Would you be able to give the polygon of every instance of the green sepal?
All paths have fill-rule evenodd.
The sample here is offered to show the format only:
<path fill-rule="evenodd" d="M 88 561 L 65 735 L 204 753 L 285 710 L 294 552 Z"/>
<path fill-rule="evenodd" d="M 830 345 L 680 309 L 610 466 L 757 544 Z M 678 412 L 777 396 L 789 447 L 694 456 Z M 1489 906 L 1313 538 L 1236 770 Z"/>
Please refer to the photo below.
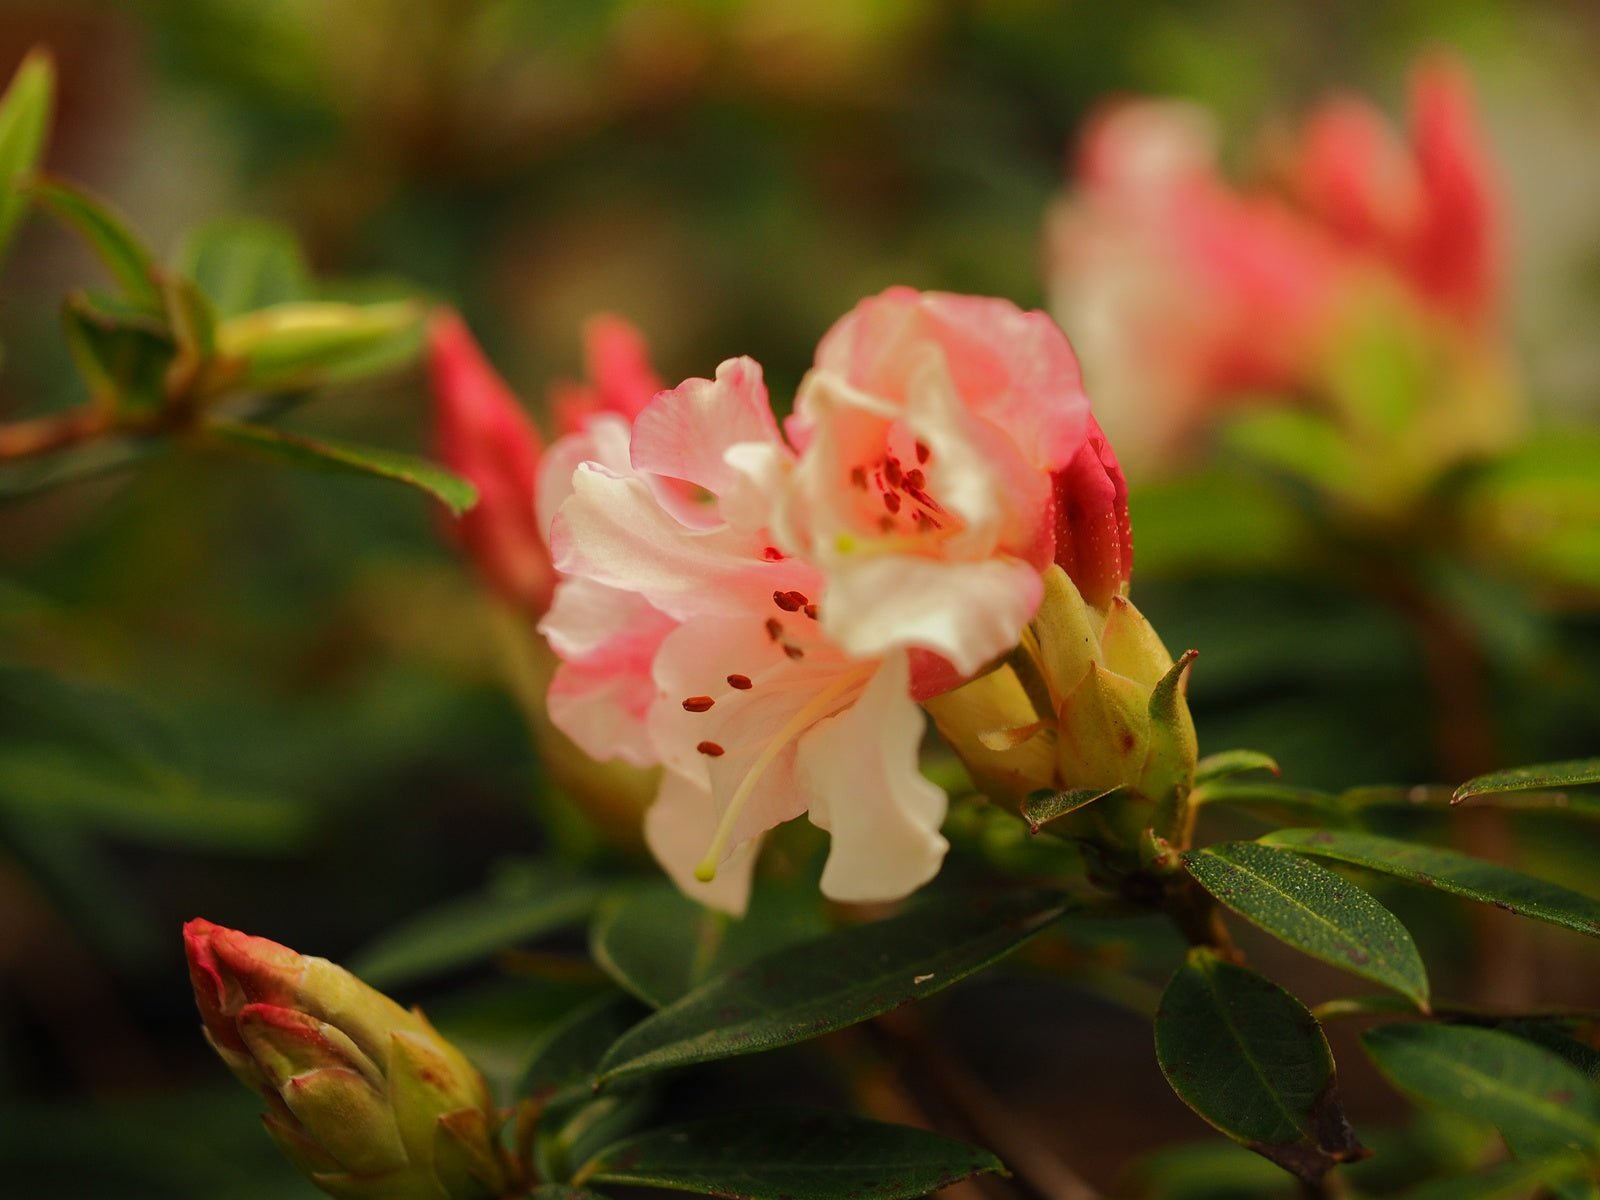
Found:
<path fill-rule="evenodd" d="M 1149 751 L 1139 778 L 1139 790 L 1157 803 L 1154 826 L 1159 834 L 1181 845 L 1187 843 L 1187 797 L 1192 788 L 1199 744 L 1184 693 L 1185 673 L 1198 653 L 1190 649 L 1182 655 L 1156 684 L 1150 694 L 1148 707 Z"/>
<path fill-rule="evenodd" d="M 325 1068 L 290 1079 L 279 1093 L 307 1135 L 349 1170 L 359 1174 L 388 1171 L 405 1164 L 408 1159 L 387 1096 L 379 1092 L 358 1071 L 348 1068 Z"/>
<path fill-rule="evenodd" d="M 1068 790 L 1109 790 L 1137 781 L 1149 747 L 1150 720 L 1145 689 L 1133 680 L 1110 672 L 1092 662 L 1084 678 L 1060 704 L 1058 758 L 1060 777 Z"/>
<path fill-rule="evenodd" d="M 18 177 L 25 178 L 35 170 L 43 155 L 54 102 L 55 76 L 53 59 L 47 50 L 35 47 L 22 61 L 0 101 L 0 256 L 1 260 L 28 208 L 27 196 L 18 188 Z"/>
<path fill-rule="evenodd" d="M 506 1193 L 507 1181 L 503 1165 L 493 1149 L 493 1135 L 488 1116 L 480 1108 L 465 1108 L 439 1116 L 435 1124 L 432 1154 L 433 1172 L 441 1188 L 451 1200 L 491 1200 Z"/>

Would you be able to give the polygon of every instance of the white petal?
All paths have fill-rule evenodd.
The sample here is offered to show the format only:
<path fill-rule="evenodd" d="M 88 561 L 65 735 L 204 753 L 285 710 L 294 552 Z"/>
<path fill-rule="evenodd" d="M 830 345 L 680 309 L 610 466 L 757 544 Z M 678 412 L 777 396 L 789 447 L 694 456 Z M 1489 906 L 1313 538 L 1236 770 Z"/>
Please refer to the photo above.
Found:
<path fill-rule="evenodd" d="M 936 875 L 949 845 L 938 832 L 948 805 L 944 792 L 921 775 L 917 766 L 925 719 L 909 695 L 909 668 L 904 653 L 888 657 L 853 706 L 822 722 L 803 738 L 798 766 L 811 797 L 810 820 L 831 833 L 831 847 L 819 886 L 830 899 L 852 902 L 889 901 L 905 896 Z"/>
<path fill-rule="evenodd" d="M 947 659 L 963 675 L 969 675 L 1017 644 L 1022 629 L 1036 610 L 1042 597 L 1042 582 L 1036 569 L 1015 558 L 996 558 L 973 562 L 952 562 L 912 556 L 864 554 L 840 557 L 822 606 L 823 630 L 854 658 L 876 658 L 895 648 L 922 648 Z"/>
<path fill-rule="evenodd" d="M 644 832 L 647 845 L 683 893 L 701 903 L 741 917 L 747 906 L 753 870 L 760 841 L 748 841 L 734 850 L 709 883 L 698 880 L 694 871 L 713 835 L 717 822 L 708 786 L 670 770 L 664 772 L 657 798 L 644 817 Z"/>

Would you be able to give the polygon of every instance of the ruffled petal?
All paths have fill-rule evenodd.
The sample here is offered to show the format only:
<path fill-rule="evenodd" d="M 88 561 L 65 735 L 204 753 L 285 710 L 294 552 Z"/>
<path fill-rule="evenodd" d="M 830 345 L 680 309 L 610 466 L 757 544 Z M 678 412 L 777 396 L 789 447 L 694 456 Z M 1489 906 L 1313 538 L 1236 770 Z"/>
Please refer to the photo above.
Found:
<path fill-rule="evenodd" d="M 554 519 L 561 506 L 573 494 L 573 476 L 581 463 L 597 462 L 619 476 L 626 477 L 632 473 L 629 451 L 630 429 L 625 419 L 612 414 L 600 414 L 590 418 L 583 431 L 562 437 L 546 451 L 538 475 L 536 508 L 540 533 L 548 545 Z"/>
<path fill-rule="evenodd" d="M 909 670 L 905 653 L 896 653 L 884 661 L 853 705 L 820 723 L 802 738 L 798 767 L 811 798 L 810 820 L 831 834 L 831 846 L 819 886 L 830 899 L 849 902 L 880 902 L 902 898 L 937 874 L 949 845 L 939 832 L 948 805 L 944 792 L 921 775 L 917 765 L 925 719 L 908 694 Z"/>

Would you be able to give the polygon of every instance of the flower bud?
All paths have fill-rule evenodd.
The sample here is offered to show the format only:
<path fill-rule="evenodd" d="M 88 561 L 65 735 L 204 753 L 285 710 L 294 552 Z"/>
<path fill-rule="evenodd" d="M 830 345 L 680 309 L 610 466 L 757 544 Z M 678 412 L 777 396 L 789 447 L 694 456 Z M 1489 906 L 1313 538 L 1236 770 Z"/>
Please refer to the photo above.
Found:
<path fill-rule="evenodd" d="M 953 691 L 925 702 L 943 736 L 962 759 L 978 787 L 996 801 L 1016 803 L 1036 789 L 1118 791 L 1126 798 L 1155 802 L 1156 808 L 1141 807 L 1140 823 L 1154 822 L 1164 837 L 1180 836 L 1197 754 L 1193 725 L 1183 693 L 1191 652 L 1174 663 L 1154 629 L 1127 598 L 1114 592 L 1100 605 L 1090 604 L 1066 571 L 1054 564 L 1044 574 L 1044 598 L 1018 649 L 1003 665 Z"/>
<path fill-rule="evenodd" d="M 456 524 L 462 541 L 483 576 L 506 599 L 538 616 L 548 609 L 555 577 L 548 550 L 535 510 L 536 481 L 544 444 L 533 422 L 483 355 L 460 316 L 444 310 L 434 317 L 429 328 L 429 368 L 437 420 L 437 439 L 440 457 L 449 468 L 468 479 L 478 490 L 479 502 Z"/>
<path fill-rule="evenodd" d="M 301 955 L 280 944 L 196 919 L 185 924 L 184 939 L 195 995 L 208 1041 L 243 1083 L 262 1094 L 270 1107 L 263 1119 L 270 1135 L 303 1173 L 328 1195 L 393 1200 L 489 1200 L 507 1191 L 507 1170 L 495 1137 L 499 1123 L 483 1077 L 458 1049 L 442 1038 L 416 1009 L 408 1011 L 328 960 Z"/>

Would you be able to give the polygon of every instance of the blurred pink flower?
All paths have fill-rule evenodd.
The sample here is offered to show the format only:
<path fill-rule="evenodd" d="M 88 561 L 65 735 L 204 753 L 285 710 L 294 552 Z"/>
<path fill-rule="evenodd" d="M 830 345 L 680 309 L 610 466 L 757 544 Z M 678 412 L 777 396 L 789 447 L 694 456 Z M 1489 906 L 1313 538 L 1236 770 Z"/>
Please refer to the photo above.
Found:
<path fill-rule="evenodd" d="M 1316 385 L 1331 339 L 1374 286 L 1400 293 L 1429 319 L 1474 333 L 1493 317 L 1499 293 L 1502 243 L 1492 170 L 1462 71 L 1444 59 L 1422 65 L 1413 76 L 1411 144 L 1405 146 L 1382 116 L 1360 100 L 1338 98 L 1315 111 L 1275 177 L 1238 189 L 1219 174 L 1215 128 L 1209 114 L 1192 104 L 1150 100 L 1119 101 L 1091 119 L 1082 138 L 1073 192 L 1050 215 L 1050 280 L 1055 313 L 1076 338 L 1100 401 L 1098 415 L 1123 453 L 1141 466 L 1172 457 L 1219 408 L 1272 396 L 1301 396 Z"/>
<path fill-rule="evenodd" d="M 759 365 L 739 358 L 658 397 L 594 457 L 578 465 L 551 529 L 561 586 L 541 629 L 564 660 L 549 698 L 552 719 L 584 748 L 666 766 L 662 788 L 646 819 L 647 842 L 685 891 L 733 912 L 744 908 L 757 841 L 766 829 L 804 813 L 833 836 L 820 886 L 835 900 L 897 899 L 930 879 L 943 859 L 945 795 L 917 771 L 924 720 L 916 702 L 954 686 L 1015 646 L 1041 598 L 1040 571 L 1061 553 L 1106 600 L 1125 584 L 1131 559 L 1122 475 L 1092 420 L 1068 342 L 1047 318 L 996 300 L 892 290 L 862 303 L 825 335 L 784 437 L 773 417 Z M 619 594 L 635 602 L 631 614 L 604 608 Z"/>

